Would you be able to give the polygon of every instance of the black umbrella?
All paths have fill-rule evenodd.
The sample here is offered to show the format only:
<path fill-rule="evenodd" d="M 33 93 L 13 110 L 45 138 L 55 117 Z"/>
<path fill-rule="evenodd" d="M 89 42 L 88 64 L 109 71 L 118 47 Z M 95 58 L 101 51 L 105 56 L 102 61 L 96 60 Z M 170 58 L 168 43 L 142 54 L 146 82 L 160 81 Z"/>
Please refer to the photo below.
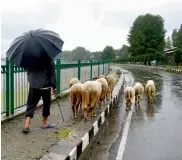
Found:
<path fill-rule="evenodd" d="M 46 64 L 42 62 L 47 62 L 47 60 L 53 60 L 55 56 L 61 53 L 64 42 L 57 33 L 56 33 L 52 31 L 39 29 L 37 30 L 33 30 L 26 33 L 24 35 L 17 38 L 13 41 L 11 45 L 6 54 L 10 62 L 18 66 L 20 66 L 26 68 L 30 68 L 34 67 L 38 64 Z"/>

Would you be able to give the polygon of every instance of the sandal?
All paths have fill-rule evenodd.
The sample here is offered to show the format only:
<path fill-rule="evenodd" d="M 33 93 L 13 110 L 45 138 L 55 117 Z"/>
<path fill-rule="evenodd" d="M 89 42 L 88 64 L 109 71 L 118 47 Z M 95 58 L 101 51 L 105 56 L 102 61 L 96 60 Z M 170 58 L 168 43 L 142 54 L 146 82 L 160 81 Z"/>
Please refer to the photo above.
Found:
<path fill-rule="evenodd" d="M 55 127 L 55 124 L 49 124 L 46 126 L 41 126 L 42 129 L 52 128 Z"/>
<path fill-rule="evenodd" d="M 25 129 L 24 127 L 23 132 L 24 133 L 28 133 L 29 132 L 29 128 Z"/>

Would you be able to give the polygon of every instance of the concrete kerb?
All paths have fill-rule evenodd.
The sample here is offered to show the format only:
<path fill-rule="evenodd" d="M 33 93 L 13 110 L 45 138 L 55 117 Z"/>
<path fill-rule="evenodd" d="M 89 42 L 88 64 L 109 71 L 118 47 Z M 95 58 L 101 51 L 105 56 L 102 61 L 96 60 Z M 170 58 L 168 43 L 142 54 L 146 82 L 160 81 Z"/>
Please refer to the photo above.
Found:
<path fill-rule="evenodd" d="M 25 115 L 26 109 L 26 105 L 22 107 L 17 109 L 13 115 L 5 116 L 1 115 L 1 124 L 8 122 L 18 117 L 23 115 L 24 113 Z M 57 97 L 59 99 L 61 99 L 67 97 L 69 94 L 69 89 L 66 90 L 60 93 Z M 43 102 L 44 101 L 40 100 L 36 108 L 37 109 L 41 108 L 43 106 Z M 52 102 L 52 103 L 56 101 L 55 95 L 54 97 L 53 94 L 51 98 Z M 104 74 L 106 75 L 111 71 L 109 70 Z"/>
<path fill-rule="evenodd" d="M 124 82 L 120 76 L 120 79 L 116 85 L 119 84 L 120 84 L 121 87 L 119 89 L 117 93 L 111 101 L 107 106 L 104 111 L 100 114 L 99 118 L 93 123 L 91 128 L 88 131 L 80 140 L 72 149 L 69 153 L 64 160 L 77 160 L 81 155 L 89 144 L 90 144 L 92 140 L 96 135 L 99 131 L 100 127 L 101 128 L 109 114 L 111 114 L 112 111 L 110 110 L 112 109 L 115 104 L 116 106 L 116 104 L 120 97 L 119 95 L 119 91 L 122 91 L 123 87 L 123 82 Z M 56 157 L 63 157 L 60 155 L 58 155 L 54 153 L 50 153 L 46 155 L 39 160 L 44 160 L 48 159 L 45 157 L 48 157 L 52 159 L 53 160 L 55 159 L 56 160 Z"/>

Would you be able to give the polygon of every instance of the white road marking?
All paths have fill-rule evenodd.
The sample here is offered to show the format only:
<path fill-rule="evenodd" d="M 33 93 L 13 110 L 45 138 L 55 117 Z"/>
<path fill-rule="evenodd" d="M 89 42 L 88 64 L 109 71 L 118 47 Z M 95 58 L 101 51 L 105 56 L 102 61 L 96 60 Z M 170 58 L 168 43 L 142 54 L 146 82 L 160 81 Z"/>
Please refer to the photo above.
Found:
<path fill-rule="evenodd" d="M 131 121 L 133 110 L 133 106 L 132 104 L 131 111 L 129 111 L 126 123 L 124 129 L 122 137 L 118 151 L 117 155 L 116 160 L 122 160 L 125 149 L 127 138 L 128 134 Z M 132 76 L 130 75 L 128 76 L 131 78 L 132 82 L 133 85 L 134 80 Z"/>
<path fill-rule="evenodd" d="M 133 104 L 130 112 L 129 110 L 129 112 L 125 126 L 122 137 L 118 151 L 118 153 L 116 159 L 117 160 L 122 160 L 126 144 L 128 133 L 131 121 L 133 110 Z"/>

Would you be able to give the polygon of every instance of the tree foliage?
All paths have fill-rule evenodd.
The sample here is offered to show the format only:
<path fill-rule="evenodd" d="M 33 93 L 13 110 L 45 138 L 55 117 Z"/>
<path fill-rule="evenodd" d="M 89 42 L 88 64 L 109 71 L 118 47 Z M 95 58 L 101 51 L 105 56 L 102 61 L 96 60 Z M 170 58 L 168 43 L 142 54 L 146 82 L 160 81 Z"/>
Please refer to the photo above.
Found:
<path fill-rule="evenodd" d="M 119 51 L 118 55 L 120 58 L 124 58 L 128 57 L 128 46 L 127 45 L 123 45 L 121 49 Z"/>
<path fill-rule="evenodd" d="M 132 52 L 132 56 L 135 56 L 143 54 L 153 54 L 158 51 L 158 52 L 162 52 L 164 48 L 165 42 L 164 38 L 165 36 L 164 22 L 163 18 L 159 15 L 145 14 L 146 15 L 141 15 L 137 17 L 133 23 L 133 25 L 130 30 L 128 36 L 128 42 L 130 45 L 130 52 Z"/>
<path fill-rule="evenodd" d="M 178 68 L 179 63 L 181 63 L 182 61 L 182 49 L 176 49 L 174 53 L 174 60 Z"/>
<path fill-rule="evenodd" d="M 91 52 L 87 50 L 83 47 L 79 47 L 81 46 L 77 47 L 71 51 L 64 51 L 56 57 L 56 59 L 59 58 L 64 61 L 72 61 L 83 60 L 88 61 L 92 59 L 95 60 L 101 60 L 101 56 L 102 52 L 100 51 L 95 52 Z"/>
<path fill-rule="evenodd" d="M 178 29 L 174 29 L 172 33 L 172 39 L 173 47 L 181 48 L 182 50 L 182 25 L 181 23 L 179 31 Z"/>
<path fill-rule="evenodd" d="M 160 52 L 156 52 L 155 55 L 155 59 L 157 63 L 158 66 L 159 61 L 163 61 L 164 59 L 164 54 Z"/>
<path fill-rule="evenodd" d="M 115 59 L 115 54 L 114 50 L 112 46 L 106 46 L 103 51 L 101 56 L 102 60 L 110 60 Z"/>
<path fill-rule="evenodd" d="M 168 36 L 165 43 L 165 47 L 170 49 L 172 47 L 172 43 L 170 37 Z"/>

